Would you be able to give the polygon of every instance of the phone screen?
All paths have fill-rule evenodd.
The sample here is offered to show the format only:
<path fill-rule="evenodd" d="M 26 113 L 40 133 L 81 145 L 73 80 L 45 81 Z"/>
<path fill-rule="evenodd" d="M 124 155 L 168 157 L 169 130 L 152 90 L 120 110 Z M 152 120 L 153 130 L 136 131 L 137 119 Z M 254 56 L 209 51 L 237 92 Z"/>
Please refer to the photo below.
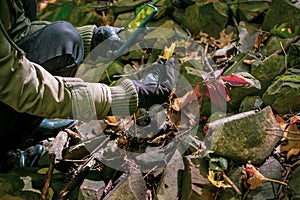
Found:
<path fill-rule="evenodd" d="M 134 17 L 125 27 L 124 30 L 133 30 L 134 32 L 134 29 L 143 27 L 154 15 L 157 11 L 157 8 L 149 4 L 146 4 Z"/>
<path fill-rule="evenodd" d="M 141 9 L 134 17 L 125 27 L 119 34 L 118 32 L 119 37 L 123 39 L 125 41 L 118 50 L 117 50 L 113 52 L 113 55 L 117 56 L 121 54 L 124 49 L 132 42 L 139 33 L 144 26 L 148 23 L 157 12 L 158 11 L 157 8 L 149 4 L 145 4 Z"/>

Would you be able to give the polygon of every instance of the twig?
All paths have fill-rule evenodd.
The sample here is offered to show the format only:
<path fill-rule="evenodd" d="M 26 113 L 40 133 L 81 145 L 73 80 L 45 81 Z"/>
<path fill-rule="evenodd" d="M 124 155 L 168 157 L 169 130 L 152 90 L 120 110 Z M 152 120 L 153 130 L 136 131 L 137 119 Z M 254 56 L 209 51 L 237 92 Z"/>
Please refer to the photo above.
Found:
<path fill-rule="evenodd" d="M 90 168 L 86 167 L 88 168 L 85 168 L 69 183 L 60 191 L 59 198 L 60 200 L 64 200 L 67 199 L 67 196 L 71 190 L 72 191 L 77 185 L 81 184 L 84 179 L 88 174 L 90 170 Z"/>
<path fill-rule="evenodd" d="M 274 131 L 285 132 L 296 135 L 300 135 L 300 132 L 294 131 L 283 130 L 279 128 L 268 128 L 264 130 L 267 131 Z"/>
<path fill-rule="evenodd" d="M 155 170 L 156 170 L 157 166 L 158 165 L 154 166 L 151 170 L 147 172 L 148 173 L 143 176 L 144 179 L 151 173 Z"/>
<path fill-rule="evenodd" d="M 283 53 L 285 51 L 287 51 L 290 45 L 296 42 L 300 39 L 300 36 L 297 36 L 290 40 L 287 44 L 286 44 L 284 48 L 281 48 L 274 52 L 273 55 L 279 55 Z"/>
<path fill-rule="evenodd" d="M 239 189 L 231 180 L 223 171 L 222 175 L 225 180 L 229 183 L 239 196 L 242 196 L 242 193 Z"/>
<path fill-rule="evenodd" d="M 46 200 L 47 198 L 47 196 L 49 188 L 51 182 L 51 178 L 54 170 L 55 160 L 55 154 L 50 154 L 49 157 L 50 157 L 50 161 L 49 168 L 47 173 L 46 178 L 43 189 L 41 195 L 41 200 Z"/>

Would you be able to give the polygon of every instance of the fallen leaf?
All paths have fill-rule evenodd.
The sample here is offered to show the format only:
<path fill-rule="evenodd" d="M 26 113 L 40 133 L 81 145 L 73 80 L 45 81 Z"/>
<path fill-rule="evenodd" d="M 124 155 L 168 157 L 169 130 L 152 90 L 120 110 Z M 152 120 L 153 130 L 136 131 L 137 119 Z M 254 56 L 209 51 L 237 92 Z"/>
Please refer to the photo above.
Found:
<path fill-rule="evenodd" d="M 300 132 L 296 124 L 290 124 L 285 130 L 283 137 L 286 140 L 288 138 L 291 138 L 300 139 Z M 298 140 L 290 140 L 288 139 L 288 140 L 287 144 L 283 145 L 281 143 L 280 147 L 280 151 L 283 152 L 287 151 L 288 152 L 293 149 L 300 149 L 300 141 Z M 299 134 L 294 134 L 297 133 Z"/>
<path fill-rule="evenodd" d="M 295 124 L 296 122 L 300 120 L 300 116 L 293 116 L 290 121 L 289 123 L 291 124 Z"/>
<path fill-rule="evenodd" d="M 47 166 L 46 168 L 42 168 L 37 171 L 38 174 L 45 174 L 43 175 L 47 174 L 47 173 L 49 169 Z M 53 170 L 53 174 L 56 174 L 61 173 L 61 172 L 55 169 Z"/>
<path fill-rule="evenodd" d="M 222 76 L 222 80 L 227 83 L 231 86 L 246 86 L 251 84 L 243 78 L 236 75 L 230 75 L 228 76 Z"/>
<path fill-rule="evenodd" d="M 118 124 L 115 116 L 107 116 L 106 119 L 106 123 L 111 126 L 117 126 Z"/>
<path fill-rule="evenodd" d="M 41 191 L 37 190 L 38 189 L 33 189 L 32 184 L 32 178 L 29 176 L 25 176 L 27 177 L 20 177 L 21 180 L 23 180 L 24 186 L 22 190 L 23 191 L 29 191 L 34 192 L 40 194 L 41 194 Z"/>
<path fill-rule="evenodd" d="M 171 56 L 172 56 L 176 46 L 175 42 L 173 42 L 169 48 L 167 47 L 165 47 L 163 57 L 168 61 Z"/>
<path fill-rule="evenodd" d="M 233 187 L 229 184 L 225 183 L 224 179 L 222 180 L 216 180 L 216 174 L 213 170 L 209 170 L 208 173 L 208 177 L 207 177 L 210 182 L 215 186 L 219 188 L 230 188 Z"/>
<path fill-rule="evenodd" d="M 298 155 L 300 151 L 300 148 L 297 149 L 293 148 L 289 150 L 287 154 L 287 159 L 291 158 L 289 157 L 293 155 Z"/>
<path fill-rule="evenodd" d="M 248 164 L 247 162 L 245 170 L 250 176 L 250 178 L 248 178 L 247 183 L 250 184 L 249 190 L 254 190 L 258 188 L 259 188 L 264 181 L 269 181 L 279 183 L 284 185 L 288 185 L 284 182 L 283 182 L 276 180 L 267 178 L 262 175 L 252 164 Z"/>

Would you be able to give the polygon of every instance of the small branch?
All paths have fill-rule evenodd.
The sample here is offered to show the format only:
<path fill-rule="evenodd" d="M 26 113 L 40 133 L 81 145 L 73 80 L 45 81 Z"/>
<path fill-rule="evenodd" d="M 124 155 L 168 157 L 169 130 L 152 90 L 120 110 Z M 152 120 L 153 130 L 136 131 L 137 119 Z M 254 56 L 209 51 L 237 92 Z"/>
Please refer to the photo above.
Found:
<path fill-rule="evenodd" d="M 286 44 L 284 48 L 281 48 L 274 52 L 273 55 L 279 55 L 283 53 L 285 51 L 287 51 L 290 45 L 297 42 L 300 38 L 300 36 L 297 36 L 290 40 L 287 44 Z"/>
<path fill-rule="evenodd" d="M 77 186 L 82 183 L 82 182 L 88 174 L 90 170 L 90 168 L 86 167 L 88 168 L 84 168 L 82 171 L 81 170 L 79 174 L 60 191 L 59 198 L 60 200 L 64 200 L 68 198 L 67 197 L 70 192 L 71 191 Z"/>
<path fill-rule="evenodd" d="M 54 170 L 55 160 L 55 154 L 51 154 L 49 155 L 50 157 L 50 161 L 49 168 L 47 173 L 46 178 L 42 192 L 41 196 L 41 200 L 46 200 L 47 198 L 47 196 L 49 188 L 51 182 L 51 178 Z"/>
<path fill-rule="evenodd" d="M 294 131 L 283 130 L 278 128 L 268 128 L 264 130 L 267 131 L 276 131 L 285 132 L 296 135 L 300 135 L 300 132 Z"/>
<path fill-rule="evenodd" d="M 223 171 L 222 175 L 225 180 L 229 183 L 239 196 L 242 196 L 242 193 L 239 189 L 231 180 L 227 175 L 226 177 L 226 175 Z"/>

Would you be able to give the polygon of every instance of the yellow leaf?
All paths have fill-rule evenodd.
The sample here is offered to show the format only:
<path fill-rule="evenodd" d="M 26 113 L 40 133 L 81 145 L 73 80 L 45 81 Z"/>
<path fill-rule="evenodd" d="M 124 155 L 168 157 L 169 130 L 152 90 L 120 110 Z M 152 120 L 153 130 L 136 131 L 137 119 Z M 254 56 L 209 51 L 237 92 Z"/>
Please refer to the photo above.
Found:
<path fill-rule="evenodd" d="M 214 171 L 210 170 L 209 169 L 208 176 L 209 177 L 207 177 L 210 182 L 215 186 L 219 188 L 230 188 L 233 187 L 229 184 L 226 184 L 224 180 L 215 180 L 215 175 Z"/>
<path fill-rule="evenodd" d="M 47 173 L 49 169 L 50 168 L 42 168 L 38 170 L 37 173 L 40 174 L 47 174 Z M 54 168 L 53 174 L 56 174 L 61 173 L 61 172 L 55 169 Z"/>
<path fill-rule="evenodd" d="M 173 55 L 176 45 L 174 41 L 169 48 L 167 47 L 165 47 L 164 52 L 163 58 L 164 57 L 168 62 L 169 58 Z"/>

